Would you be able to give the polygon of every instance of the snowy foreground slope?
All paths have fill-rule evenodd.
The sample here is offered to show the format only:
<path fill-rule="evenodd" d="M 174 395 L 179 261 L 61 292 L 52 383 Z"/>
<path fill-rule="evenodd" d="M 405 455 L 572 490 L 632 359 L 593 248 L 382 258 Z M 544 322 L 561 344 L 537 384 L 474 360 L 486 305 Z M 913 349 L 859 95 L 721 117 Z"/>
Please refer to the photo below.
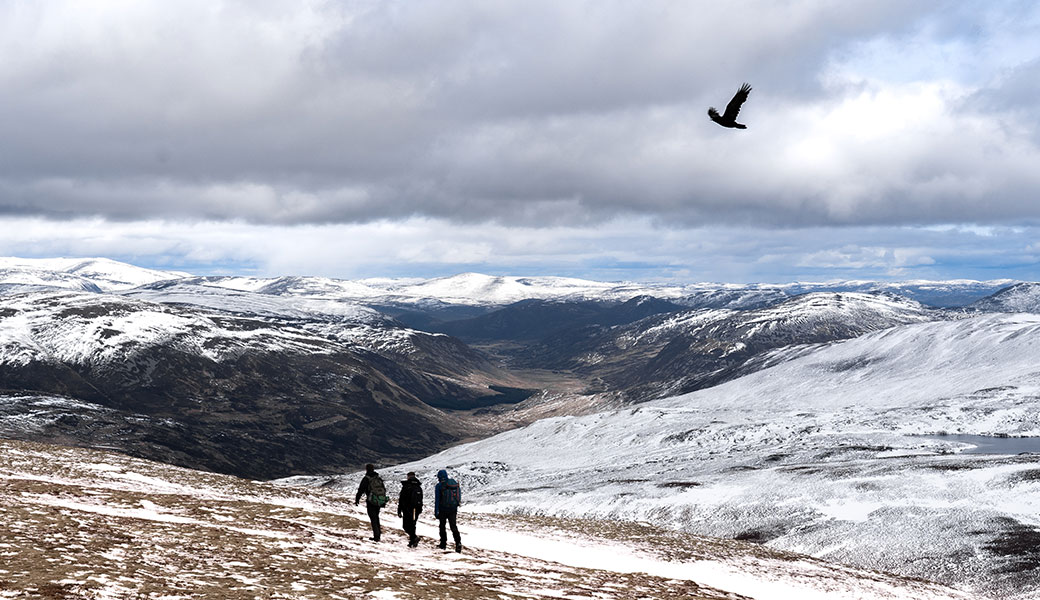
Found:
<path fill-rule="evenodd" d="M 1000 449 L 1000 438 L 963 439 L 941 433 L 1040 437 L 1040 315 L 1005 314 L 897 327 L 838 343 L 781 350 L 772 357 L 773 366 L 723 385 L 629 409 L 580 417 L 553 418 L 392 469 L 393 473 L 446 467 L 458 473 L 474 508 L 485 512 L 646 521 L 692 533 L 765 542 L 768 547 L 806 553 L 845 564 L 894 572 L 960 586 L 991 597 L 1040 597 L 1040 455 Z M 979 440 L 995 443 L 989 454 L 971 452 Z"/>
<path fill-rule="evenodd" d="M 970 599 L 970 595 L 934 584 L 827 564 L 821 561 L 738 542 L 723 542 L 636 525 L 462 515 L 465 553 L 441 553 L 428 538 L 434 531 L 428 514 L 419 521 L 423 543 L 413 551 L 389 514 L 383 543 L 371 543 L 363 512 L 342 492 L 275 485 L 198 472 L 96 451 L 0 440 L 0 598 L 153 599 L 427 599 L 431 598 L 484 599 L 554 598 L 734 600 L 747 599 Z"/>

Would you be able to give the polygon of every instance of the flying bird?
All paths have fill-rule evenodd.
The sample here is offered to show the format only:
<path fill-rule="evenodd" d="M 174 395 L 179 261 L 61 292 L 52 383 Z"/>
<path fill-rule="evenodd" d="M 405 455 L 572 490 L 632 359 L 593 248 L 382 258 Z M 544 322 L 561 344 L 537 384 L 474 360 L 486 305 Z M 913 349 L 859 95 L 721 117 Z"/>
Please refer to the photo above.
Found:
<path fill-rule="evenodd" d="M 736 119 L 742 105 L 747 99 L 752 88 L 749 84 L 744 83 L 729 102 L 726 107 L 724 114 L 720 115 L 714 107 L 708 108 L 708 114 L 712 121 L 724 127 L 742 129 L 746 129 L 746 125 L 736 122 Z"/>

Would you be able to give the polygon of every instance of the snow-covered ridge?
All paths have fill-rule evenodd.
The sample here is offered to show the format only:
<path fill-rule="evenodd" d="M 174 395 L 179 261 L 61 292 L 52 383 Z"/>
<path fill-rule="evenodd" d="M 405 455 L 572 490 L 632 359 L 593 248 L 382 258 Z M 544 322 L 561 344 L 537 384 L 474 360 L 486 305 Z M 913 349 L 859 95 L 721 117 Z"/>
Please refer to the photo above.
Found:
<path fill-rule="evenodd" d="M 971 310 L 990 312 L 1040 312 L 1040 283 L 1019 283 L 1004 289 L 991 296 L 970 304 L 967 308 Z"/>
<path fill-rule="evenodd" d="M 375 325 L 388 323 L 389 319 L 375 310 L 350 301 L 318 297 L 304 297 L 282 296 L 195 283 L 190 279 L 160 282 L 125 291 L 122 295 L 129 298 L 172 304 L 195 305 L 232 313 L 257 316 L 342 322 L 365 323 Z"/>
<path fill-rule="evenodd" d="M 10 257 L 0 257 L 0 284 L 22 284 L 47 286 L 90 291 L 115 291 L 128 289 L 154 282 L 187 277 L 187 273 L 147 269 L 103 258 L 81 259 L 69 258 L 30 259 Z"/>
<path fill-rule="evenodd" d="M 654 337 L 668 331 L 709 328 L 714 324 L 724 324 L 738 329 L 739 338 L 749 339 L 782 331 L 810 331 L 819 326 L 838 323 L 849 329 L 869 330 L 938 319 L 941 315 L 912 300 L 884 293 L 816 292 L 803 295 L 774 306 L 751 311 L 715 310 L 683 312 L 668 316 L 641 332 L 640 336 Z"/>
<path fill-rule="evenodd" d="M 145 348 L 166 347 L 219 361 L 238 356 L 247 351 L 311 353 L 329 352 L 329 341 L 303 331 L 255 321 L 236 320 L 226 315 L 194 309 L 185 309 L 111 295 L 54 291 L 27 293 L 0 297 L 0 364 L 26 365 L 33 361 L 102 366 L 114 362 L 130 362 Z"/>
<path fill-rule="evenodd" d="M 227 294 L 225 290 L 193 290 L 182 303 L 178 294 L 145 290 L 123 295 L 46 290 L 0 295 L 0 362 L 23 365 L 33 360 L 97 365 L 130 359 L 144 348 L 165 346 L 214 360 L 225 360 L 249 352 L 325 353 L 361 349 L 406 355 L 415 351 L 412 341 L 415 336 L 438 336 L 399 327 L 372 309 L 329 301 L 289 299 L 244 293 Z"/>
<path fill-rule="evenodd" d="M 475 273 L 465 273 L 426 280 L 411 278 L 393 279 L 383 278 L 352 281 L 312 277 L 286 277 L 265 280 L 239 277 L 229 278 L 205 277 L 205 284 L 264 293 L 348 299 L 369 303 L 407 304 L 427 301 L 478 306 L 501 306 L 529 299 L 567 301 L 625 301 L 641 296 L 649 296 L 694 305 L 704 305 L 716 302 L 739 308 L 774 302 L 778 299 L 814 292 L 887 292 L 914 298 L 940 299 L 946 296 L 978 298 L 1013 284 L 1014 280 L 929 282 L 893 282 L 835 281 L 819 283 L 751 284 L 712 283 L 664 284 L 629 282 L 604 282 L 562 277 L 491 276 Z"/>
<path fill-rule="evenodd" d="M 418 304 L 438 302 L 450 305 L 500 306 L 527 299 L 578 301 L 585 300 L 624 301 L 640 296 L 652 296 L 694 306 L 725 305 L 735 308 L 745 308 L 774 303 L 782 298 L 813 292 L 843 291 L 852 292 L 886 291 L 931 304 L 947 306 L 962 305 L 1014 284 L 1015 280 L 971 281 L 967 280 L 886 282 L 846 281 L 739 284 L 709 283 L 670 284 L 627 282 L 603 282 L 563 277 L 494 276 L 469 273 L 431 279 L 401 278 L 372 278 L 353 281 L 319 277 L 292 276 L 265 278 L 238 276 L 195 276 L 181 272 L 146 269 L 106 259 L 40 259 L 0 258 L 0 285 L 38 285 L 90 291 L 122 291 L 163 281 L 180 280 L 186 284 L 279 296 L 316 298 L 370 304 Z"/>

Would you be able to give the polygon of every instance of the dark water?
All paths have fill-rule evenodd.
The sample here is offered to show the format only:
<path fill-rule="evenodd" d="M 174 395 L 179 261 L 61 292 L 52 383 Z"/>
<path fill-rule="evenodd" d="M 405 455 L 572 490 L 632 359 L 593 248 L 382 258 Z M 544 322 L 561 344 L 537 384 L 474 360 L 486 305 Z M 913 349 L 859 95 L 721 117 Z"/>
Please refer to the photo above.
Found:
<path fill-rule="evenodd" d="M 958 434 L 950 434 L 942 435 L 927 436 L 936 439 L 954 442 L 971 444 L 975 447 L 961 451 L 964 453 L 979 454 L 1006 454 L 1011 455 L 1023 453 L 1040 453 L 1040 437 L 1004 437 Z"/>

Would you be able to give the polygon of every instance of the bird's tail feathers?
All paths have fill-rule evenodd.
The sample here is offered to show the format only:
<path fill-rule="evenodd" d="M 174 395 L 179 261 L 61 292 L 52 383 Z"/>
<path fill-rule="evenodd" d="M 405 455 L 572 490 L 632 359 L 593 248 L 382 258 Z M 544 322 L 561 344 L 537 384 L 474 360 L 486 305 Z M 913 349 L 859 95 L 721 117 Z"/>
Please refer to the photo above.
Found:
<path fill-rule="evenodd" d="M 714 119 L 720 118 L 720 114 L 718 112 L 714 107 L 709 107 L 708 112 L 709 118 L 710 116 L 713 120 Z"/>

